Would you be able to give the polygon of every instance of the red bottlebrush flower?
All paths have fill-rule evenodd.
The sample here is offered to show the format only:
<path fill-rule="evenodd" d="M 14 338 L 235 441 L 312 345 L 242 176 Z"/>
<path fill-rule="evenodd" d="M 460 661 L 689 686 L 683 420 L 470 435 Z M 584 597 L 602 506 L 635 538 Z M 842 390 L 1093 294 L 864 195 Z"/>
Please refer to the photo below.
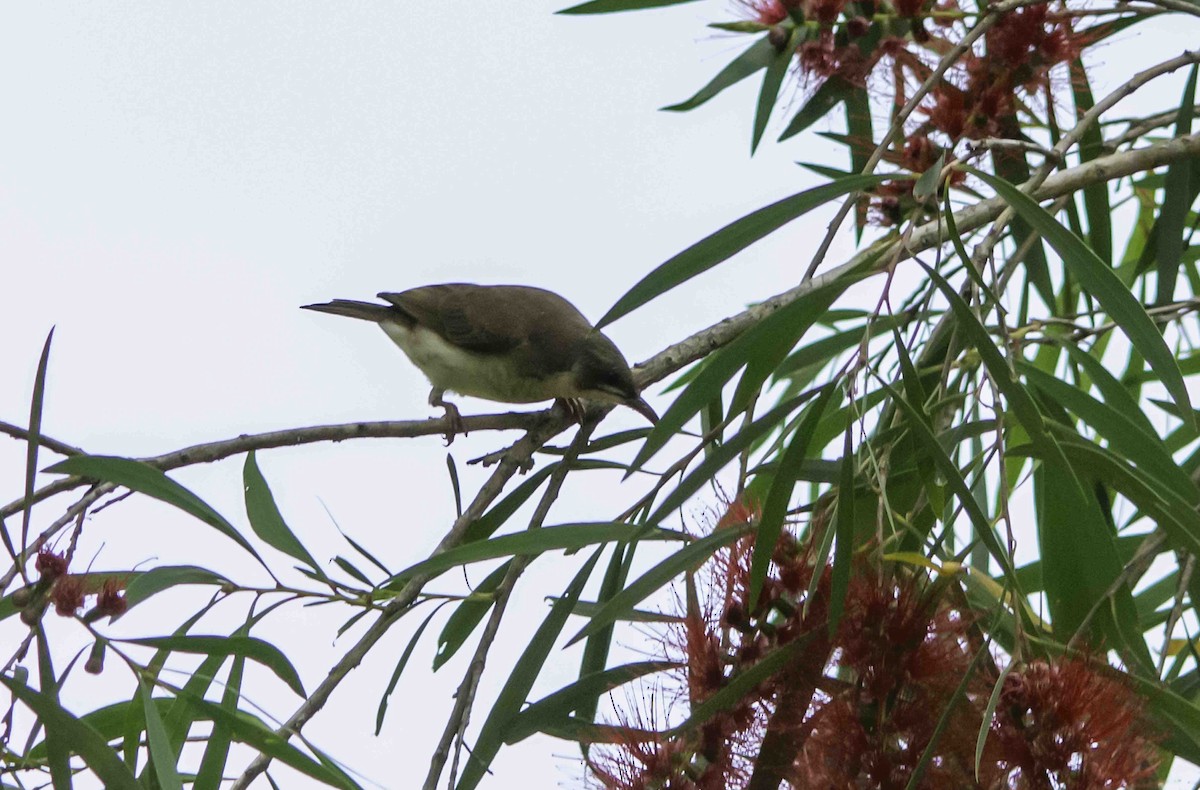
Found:
<path fill-rule="evenodd" d="M 825 78 L 837 73 L 840 62 L 834 44 L 832 32 L 825 29 L 817 39 L 808 39 L 801 44 L 798 53 L 800 67 L 803 72 Z"/>
<path fill-rule="evenodd" d="M 43 580 L 52 581 L 67 572 L 68 562 L 64 557 L 48 549 L 44 548 L 38 552 L 35 562 L 35 568 Z"/>
<path fill-rule="evenodd" d="M 116 617 L 124 614 L 128 606 L 126 598 L 123 594 L 124 582 L 118 579 L 110 578 L 105 581 L 101 590 L 97 597 L 96 614 L 99 617 L 105 616 Z"/>
<path fill-rule="evenodd" d="M 922 173 L 931 168 L 943 152 L 942 147 L 936 144 L 926 134 L 914 134 L 906 140 L 901 159 L 901 164 L 913 172 Z"/>
<path fill-rule="evenodd" d="M 735 12 L 743 18 L 769 26 L 777 24 L 788 17 L 787 7 L 779 0 L 735 0 Z"/>
<path fill-rule="evenodd" d="M 51 591 L 50 598 L 54 604 L 56 613 L 61 616 L 66 617 L 73 616 L 76 611 L 83 606 L 85 594 L 84 581 L 81 577 L 73 575 L 64 575 L 57 578 Z"/>
<path fill-rule="evenodd" d="M 805 13 L 806 18 L 814 19 L 823 25 L 832 25 L 839 17 L 846 4 L 846 0 L 806 0 Z"/>
<path fill-rule="evenodd" d="M 952 140 L 957 140 L 961 137 L 966 126 L 967 118 L 966 100 L 964 92 L 954 86 L 944 83 L 930 93 L 934 103 L 921 107 L 931 126 L 944 134 Z"/>
<path fill-rule="evenodd" d="M 1154 778 L 1158 754 L 1144 727 L 1141 699 L 1105 667 L 1079 658 L 1064 657 L 1049 661 L 1039 660 L 1006 677 L 989 738 L 994 740 L 995 761 L 990 761 L 985 785 L 1013 786 L 1014 779 L 1023 786 L 1118 788 L 1137 786 Z"/>
<path fill-rule="evenodd" d="M 738 526 L 757 521 L 761 516 L 761 505 L 757 502 L 746 492 L 742 492 L 728 507 L 716 524 L 716 528 L 720 529 L 732 526 Z"/>
<path fill-rule="evenodd" d="M 862 16 L 857 16 L 845 22 L 845 30 L 848 37 L 852 39 L 861 37 L 865 35 L 869 32 L 871 24 L 870 20 Z"/>

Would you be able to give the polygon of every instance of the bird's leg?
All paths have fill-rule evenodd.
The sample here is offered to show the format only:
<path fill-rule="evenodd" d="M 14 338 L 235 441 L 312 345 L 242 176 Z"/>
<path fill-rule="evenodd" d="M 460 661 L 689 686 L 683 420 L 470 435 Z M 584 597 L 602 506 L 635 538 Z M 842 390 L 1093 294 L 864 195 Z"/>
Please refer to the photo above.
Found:
<path fill-rule="evenodd" d="M 457 433 L 467 434 L 461 415 L 455 404 L 444 400 L 445 389 L 435 387 L 431 391 L 428 402 L 431 406 L 443 408 L 448 425 L 447 432 L 445 436 L 447 447 L 451 444 Z"/>
<path fill-rule="evenodd" d="M 583 401 L 577 398 L 557 398 L 555 401 L 556 405 L 560 405 L 572 421 L 582 424 L 586 410 Z"/>

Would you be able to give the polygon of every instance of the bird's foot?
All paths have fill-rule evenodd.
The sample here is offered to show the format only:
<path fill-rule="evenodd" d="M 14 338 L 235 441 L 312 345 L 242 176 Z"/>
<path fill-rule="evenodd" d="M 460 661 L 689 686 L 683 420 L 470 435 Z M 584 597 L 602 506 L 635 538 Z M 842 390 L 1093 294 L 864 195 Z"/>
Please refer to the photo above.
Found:
<path fill-rule="evenodd" d="M 430 393 L 429 402 L 431 406 L 444 408 L 444 417 L 447 423 L 447 431 L 445 435 L 446 446 L 450 445 L 458 433 L 467 434 L 463 420 L 457 406 L 453 403 L 444 400 L 442 390 L 435 389 Z"/>
<path fill-rule="evenodd" d="M 577 398 L 559 398 L 555 400 L 555 405 L 559 406 L 565 411 L 568 418 L 574 422 L 582 424 L 586 411 L 583 401 Z"/>

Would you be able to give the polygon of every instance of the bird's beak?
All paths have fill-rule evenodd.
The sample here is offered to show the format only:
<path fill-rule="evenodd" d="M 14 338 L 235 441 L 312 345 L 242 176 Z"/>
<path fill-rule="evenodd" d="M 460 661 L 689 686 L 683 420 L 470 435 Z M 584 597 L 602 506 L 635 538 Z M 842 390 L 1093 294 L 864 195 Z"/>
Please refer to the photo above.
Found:
<path fill-rule="evenodd" d="M 659 417 L 650 405 L 641 397 L 624 401 L 624 405 L 629 407 L 648 419 L 651 423 L 656 425 L 659 421 Z"/>

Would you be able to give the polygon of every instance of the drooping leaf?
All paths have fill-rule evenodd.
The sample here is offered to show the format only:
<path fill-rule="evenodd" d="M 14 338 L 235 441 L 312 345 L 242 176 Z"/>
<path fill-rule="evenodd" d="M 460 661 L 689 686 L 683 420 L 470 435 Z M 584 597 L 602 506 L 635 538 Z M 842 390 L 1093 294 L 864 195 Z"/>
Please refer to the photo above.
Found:
<path fill-rule="evenodd" d="M 302 698 L 307 696 L 299 676 L 290 661 L 275 645 L 257 638 L 246 636 L 199 636 L 177 635 L 164 637 L 149 637 L 120 640 L 128 643 L 185 653 L 211 655 L 229 655 L 242 656 L 258 662 L 270 670 Z"/>
<path fill-rule="evenodd" d="M 182 781 L 175 766 L 176 758 L 158 709 L 152 696 L 150 687 L 146 683 L 144 679 L 139 677 L 138 687 L 144 710 L 149 757 L 153 765 L 158 786 L 164 790 L 182 790 Z"/>
<path fill-rule="evenodd" d="M 66 459 L 48 468 L 47 472 L 76 475 L 86 478 L 101 480 L 125 487 L 172 505 L 213 527 L 234 541 L 266 568 L 265 563 L 245 538 L 222 516 L 192 492 L 150 465 L 131 459 L 111 456 L 81 455 Z"/>
<path fill-rule="evenodd" d="M 256 453 L 252 450 L 247 455 L 243 469 L 245 505 L 249 522 L 256 535 L 269 545 L 301 562 L 320 576 L 325 575 L 314 559 L 285 522 L 275 502 L 274 497 L 256 461 Z"/>

